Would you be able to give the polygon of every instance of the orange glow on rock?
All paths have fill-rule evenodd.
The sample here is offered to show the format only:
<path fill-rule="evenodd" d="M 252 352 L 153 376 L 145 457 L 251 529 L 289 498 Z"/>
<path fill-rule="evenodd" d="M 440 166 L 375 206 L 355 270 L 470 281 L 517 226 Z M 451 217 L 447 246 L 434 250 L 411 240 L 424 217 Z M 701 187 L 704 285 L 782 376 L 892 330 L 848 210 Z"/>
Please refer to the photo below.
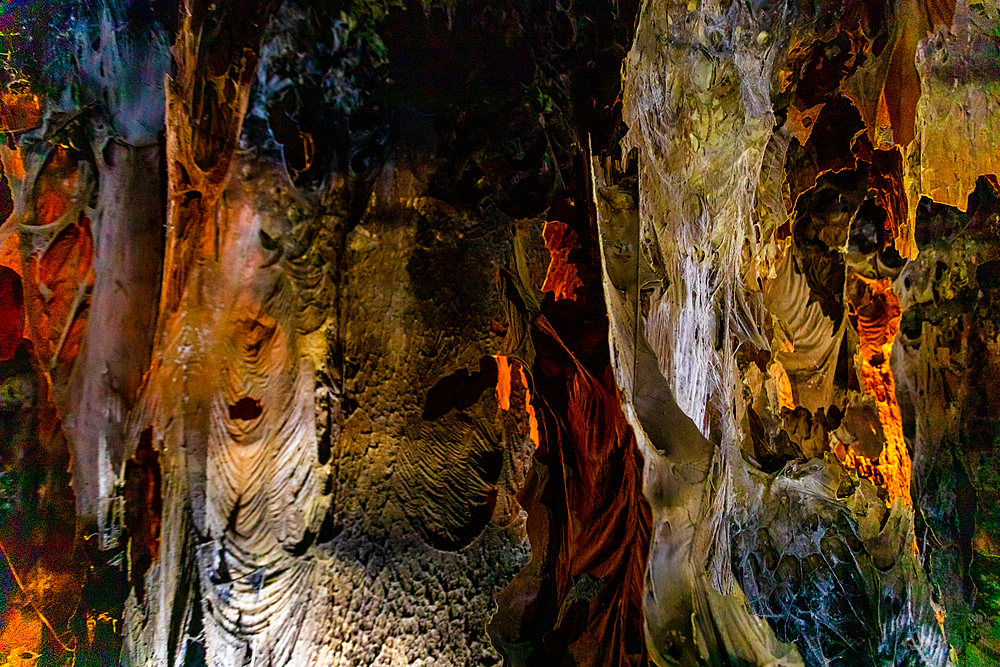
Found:
<path fill-rule="evenodd" d="M 570 252 L 576 245 L 577 238 L 575 233 L 567 224 L 557 221 L 546 221 L 543 231 L 545 245 L 551 257 L 550 264 L 542 288 L 542 292 L 552 292 L 555 300 L 565 299 L 576 300 L 575 289 L 583 285 L 582 281 L 578 276 L 576 266 L 569 261 Z"/>
<path fill-rule="evenodd" d="M 594 376 L 575 358 L 543 314 L 531 323 L 538 345 L 539 368 L 551 369 L 552 373 L 539 372 L 534 378 L 536 392 L 544 398 L 546 439 L 535 451 L 532 466 L 518 499 L 528 515 L 526 525 L 532 553 L 532 560 L 496 598 L 498 609 L 489 625 L 498 636 L 531 641 L 546 632 L 545 649 L 549 656 L 568 655 L 567 661 L 583 666 L 634 665 L 645 661 L 633 652 L 641 647 L 643 587 L 649 555 L 651 512 L 642 491 L 643 459 L 622 409 L 611 369 L 607 367 L 604 383 Z M 599 582 L 583 600 L 577 595 L 585 578 Z M 562 407 L 558 415 L 548 411 L 555 402 Z"/>
<path fill-rule="evenodd" d="M 67 280 L 71 281 L 85 278 L 91 267 L 93 252 L 93 243 L 89 219 L 83 216 L 78 225 L 69 225 L 57 236 L 41 258 L 39 264 L 39 277 L 48 287 L 53 288 L 60 281 Z"/>
<path fill-rule="evenodd" d="M 60 362 L 73 362 L 85 329 L 87 313 L 78 301 L 78 295 L 83 285 L 92 283 L 93 240 L 88 217 L 82 216 L 79 224 L 68 226 L 60 232 L 42 256 L 30 255 L 25 268 L 24 299 L 28 317 L 28 330 L 37 355 L 49 365 L 57 355 Z"/>
<path fill-rule="evenodd" d="M 76 193 L 79 170 L 75 153 L 68 148 L 58 147 L 53 153 L 45 167 L 39 176 L 35 186 L 37 194 L 35 204 L 38 225 L 46 225 L 55 222 L 69 209 L 71 199 Z"/>
<path fill-rule="evenodd" d="M 16 221 L 11 225 L 0 225 L 0 266 L 5 267 L 10 269 L 21 276 L 20 236 L 16 228 Z"/>
<path fill-rule="evenodd" d="M 0 660 L 4 661 L 2 665 L 33 665 L 37 662 L 43 639 L 43 623 L 30 608 L 17 605 L 10 605 L 2 618 L 2 629 L 0 629 Z"/>
<path fill-rule="evenodd" d="M 6 158 L 4 166 L 5 176 L 9 183 L 20 181 L 26 178 L 26 171 L 24 165 L 23 158 L 19 148 L 10 149 L 6 154 Z"/>
<path fill-rule="evenodd" d="M 510 410 L 510 399 L 512 387 L 512 368 L 516 367 L 519 381 L 525 389 L 525 409 L 528 416 L 530 438 L 537 447 L 540 441 L 538 423 L 534 409 L 531 403 L 531 394 L 524 370 L 518 362 L 510 362 L 506 356 L 496 355 L 496 359 L 498 371 L 497 394 L 499 405 L 505 411 Z"/>
<path fill-rule="evenodd" d="M 5 91 L 0 94 L 0 129 L 11 132 L 22 131 L 36 127 L 41 124 L 42 114 L 42 106 L 40 98 L 36 95 L 29 92 L 17 92 Z"/>
<path fill-rule="evenodd" d="M 497 363 L 498 376 L 497 383 L 497 392 L 498 402 L 502 410 L 506 411 L 510 409 L 511 379 L 511 370 L 510 365 L 506 357 L 498 354 L 495 358 Z"/>
<path fill-rule="evenodd" d="M 790 410 L 795 410 L 794 396 L 790 379 L 783 366 L 778 361 L 774 361 L 771 366 L 770 371 L 777 387 L 777 395 L 780 407 Z"/>
<path fill-rule="evenodd" d="M 0 544 L 0 555 L 17 588 L 14 594 L 8 599 L 6 612 L 0 618 L 0 658 L 6 657 L 7 661 L 1 667 L 16 664 L 33 664 L 46 639 L 43 627 L 49 631 L 48 640 L 54 640 L 63 650 L 71 653 L 75 651 L 75 641 L 72 646 L 64 642 L 41 607 L 47 607 L 50 614 L 54 611 L 62 625 L 67 624 L 79 604 L 83 581 L 78 572 L 48 570 L 39 560 L 23 578 L 19 575 L 6 550 Z"/>
<path fill-rule="evenodd" d="M 530 438 L 537 447 L 540 443 L 538 424 L 534 408 L 531 404 L 531 395 L 523 368 L 518 363 L 518 371 L 520 381 L 525 388 L 525 405 L 529 418 L 529 430 Z"/>
<path fill-rule="evenodd" d="M 851 299 L 852 311 L 851 315 L 861 340 L 862 372 L 866 392 L 875 398 L 885 437 L 882 453 L 875 460 L 860 456 L 848 449 L 843 452 L 842 461 L 861 475 L 884 487 L 889 495 L 889 502 L 898 497 L 911 504 L 910 488 L 911 460 L 903 437 L 900 411 L 895 396 L 894 381 L 889 362 L 893 340 L 899 329 L 901 314 L 898 297 L 891 291 L 888 280 L 871 280 L 858 275 Z"/>
<path fill-rule="evenodd" d="M 42 225 L 46 225 L 56 221 L 69 209 L 69 202 L 66 197 L 57 192 L 49 191 L 44 191 L 39 195 L 36 208 L 39 222 Z"/>

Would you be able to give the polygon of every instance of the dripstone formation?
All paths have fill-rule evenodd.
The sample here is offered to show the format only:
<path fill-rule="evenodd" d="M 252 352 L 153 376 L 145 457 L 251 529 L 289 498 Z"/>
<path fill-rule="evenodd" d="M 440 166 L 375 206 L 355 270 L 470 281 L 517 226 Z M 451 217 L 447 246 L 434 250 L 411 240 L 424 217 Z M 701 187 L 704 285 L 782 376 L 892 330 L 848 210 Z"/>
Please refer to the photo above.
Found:
<path fill-rule="evenodd" d="M 0 549 L 0 663 L 12 665 L 345 665 L 932 667 L 1000 663 L 1000 28 L 1000 5 L 968 0 L 791 1 L 511 0 L 29 0 L 0 8 Z"/>

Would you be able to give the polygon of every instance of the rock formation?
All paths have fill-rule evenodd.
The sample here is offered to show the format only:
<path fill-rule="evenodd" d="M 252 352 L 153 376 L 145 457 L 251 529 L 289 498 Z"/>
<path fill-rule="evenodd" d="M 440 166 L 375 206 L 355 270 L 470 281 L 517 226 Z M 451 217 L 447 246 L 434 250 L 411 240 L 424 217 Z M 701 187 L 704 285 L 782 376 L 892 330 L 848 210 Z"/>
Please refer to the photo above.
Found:
<path fill-rule="evenodd" d="M 29 0 L 0 9 L 2 169 L 0 260 L 0 659 L 11 665 L 772 665 L 796 666 L 983 665 L 1000 661 L 1000 333 L 1000 192 L 996 127 L 1000 118 L 1000 5 L 968 0 L 791 1 L 485 0 L 70 0 Z"/>

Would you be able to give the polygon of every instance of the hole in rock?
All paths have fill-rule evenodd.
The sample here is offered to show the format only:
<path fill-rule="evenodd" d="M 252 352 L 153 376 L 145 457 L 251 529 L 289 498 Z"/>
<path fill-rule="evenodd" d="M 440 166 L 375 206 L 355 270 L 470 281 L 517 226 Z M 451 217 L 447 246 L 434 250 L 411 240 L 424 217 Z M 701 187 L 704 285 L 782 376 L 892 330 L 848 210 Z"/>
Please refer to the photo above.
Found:
<path fill-rule="evenodd" d="M 21 342 L 23 333 L 23 294 L 20 276 L 10 268 L 0 266 L 0 361 L 5 361 L 11 359 Z"/>
<path fill-rule="evenodd" d="M 158 451 L 153 447 L 153 429 L 149 427 L 142 432 L 134 455 L 125 462 L 123 496 L 125 509 L 124 526 L 129 539 L 128 551 L 131 563 L 131 583 L 135 588 L 137 600 L 143 601 L 145 592 L 143 581 L 144 576 L 158 556 L 162 508 L 161 484 L 162 480 Z"/>
<path fill-rule="evenodd" d="M 260 401 L 249 397 L 244 397 L 234 404 L 229 406 L 229 415 L 230 419 L 252 420 L 258 418 L 262 412 L 262 407 Z"/>
<path fill-rule="evenodd" d="M 906 261 L 898 252 L 894 245 L 889 245 L 880 252 L 880 261 L 887 267 L 891 269 L 897 269 L 903 267 Z"/>
<path fill-rule="evenodd" d="M 427 393 L 422 419 L 426 421 L 433 421 L 445 415 L 453 409 L 463 410 L 477 404 L 484 390 L 495 387 L 497 383 L 497 363 L 493 357 L 485 356 L 480 359 L 480 369 L 471 373 L 466 369 L 462 369 L 439 380 Z"/>
<path fill-rule="evenodd" d="M 1000 289 L 1000 260 L 992 260 L 979 265 L 976 270 L 976 280 L 981 290 L 991 290 Z"/>

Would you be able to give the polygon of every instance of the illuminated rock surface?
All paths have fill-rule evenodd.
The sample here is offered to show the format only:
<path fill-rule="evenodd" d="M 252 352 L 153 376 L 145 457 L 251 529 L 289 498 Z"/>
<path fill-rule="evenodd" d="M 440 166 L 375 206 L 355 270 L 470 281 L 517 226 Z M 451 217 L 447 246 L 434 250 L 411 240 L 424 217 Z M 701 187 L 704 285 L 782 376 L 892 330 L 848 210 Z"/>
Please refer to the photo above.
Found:
<path fill-rule="evenodd" d="M 1000 201 L 996 132 L 1000 122 L 1000 6 L 964 0 L 805 2 L 252 0 L 244 3 L 154 0 L 50 3 L 34 0 L 2 7 L 0 302 L 0 659 L 4 664 L 249 665 L 985 665 L 1000 662 L 1000 337 Z"/>

